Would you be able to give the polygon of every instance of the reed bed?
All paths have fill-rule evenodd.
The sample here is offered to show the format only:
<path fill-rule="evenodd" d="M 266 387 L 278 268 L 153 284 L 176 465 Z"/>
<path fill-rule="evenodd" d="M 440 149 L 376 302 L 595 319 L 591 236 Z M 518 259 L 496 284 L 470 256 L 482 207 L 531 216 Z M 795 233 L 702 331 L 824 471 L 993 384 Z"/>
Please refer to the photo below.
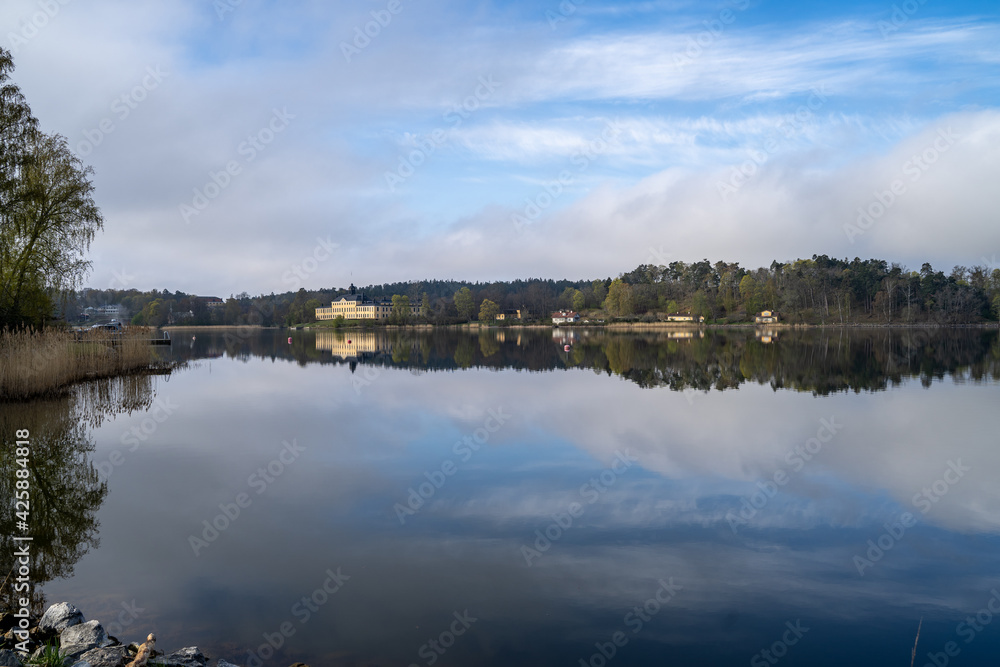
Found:
<path fill-rule="evenodd" d="M 0 331 L 0 401 L 19 400 L 60 393 L 72 383 L 88 379 L 121 375 L 152 368 L 155 361 L 155 353 L 148 341 L 150 334 L 142 329 L 123 332 L 87 331 L 81 334 L 56 330 L 32 331 Z"/>

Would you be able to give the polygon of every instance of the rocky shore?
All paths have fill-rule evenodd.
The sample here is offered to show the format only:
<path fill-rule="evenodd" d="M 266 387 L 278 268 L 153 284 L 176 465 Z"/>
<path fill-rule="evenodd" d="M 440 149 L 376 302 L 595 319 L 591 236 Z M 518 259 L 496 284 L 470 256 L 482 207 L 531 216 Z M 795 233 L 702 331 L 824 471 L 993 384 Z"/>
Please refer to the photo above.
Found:
<path fill-rule="evenodd" d="M 71 603 L 62 602 L 50 605 L 41 618 L 27 619 L 27 630 L 13 613 L 0 613 L 0 667 L 25 667 L 32 664 L 55 665 L 55 662 L 41 662 L 48 646 L 57 646 L 66 667 L 124 667 L 135 658 L 140 646 L 134 643 L 125 646 L 116 638 L 109 635 L 98 620 L 86 621 L 81 611 Z M 205 656 L 198 648 L 193 646 L 178 649 L 168 653 L 154 648 L 148 660 L 147 667 L 240 667 L 221 659 L 214 661 Z M 308 667 L 302 663 L 296 663 L 291 667 Z"/>

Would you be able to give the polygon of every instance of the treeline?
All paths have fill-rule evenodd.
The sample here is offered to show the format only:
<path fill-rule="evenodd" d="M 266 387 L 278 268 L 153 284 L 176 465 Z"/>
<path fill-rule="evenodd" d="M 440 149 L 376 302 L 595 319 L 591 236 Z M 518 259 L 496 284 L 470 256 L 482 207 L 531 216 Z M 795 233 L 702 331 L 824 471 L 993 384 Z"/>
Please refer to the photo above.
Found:
<path fill-rule="evenodd" d="M 955 266 L 948 275 L 926 263 L 916 272 L 880 259 L 852 260 L 813 255 L 812 259 L 799 259 L 788 263 L 772 262 L 768 268 L 746 269 L 735 263 L 701 261 L 690 264 L 678 261 L 665 266 L 642 265 L 620 277 L 629 287 L 634 315 L 678 308 L 717 321 L 746 321 L 764 309 L 779 310 L 784 321 L 795 323 L 973 323 L 1000 318 L 1000 268 Z"/>
<path fill-rule="evenodd" d="M 119 315 L 103 317 L 146 326 L 183 325 L 239 325 L 282 326 L 315 321 L 315 308 L 328 304 L 337 291 L 331 290 L 289 292 L 278 294 L 252 296 L 245 292 L 222 299 L 222 305 L 214 307 L 209 305 L 206 295 L 195 295 L 177 291 L 160 290 L 140 291 L 135 289 L 125 290 L 100 290 L 89 289 L 70 294 L 59 314 L 61 318 L 71 323 L 80 321 L 89 308 L 97 309 L 108 304 L 122 306 Z"/>
<path fill-rule="evenodd" d="M 595 318 L 647 321 L 659 320 L 674 312 L 689 312 L 717 323 L 750 322 L 762 309 L 778 310 L 783 322 L 820 324 L 977 323 L 1000 319 L 1000 268 L 955 266 L 948 275 L 925 263 L 918 272 L 878 259 L 837 260 L 823 255 L 787 263 L 774 262 L 767 268 L 747 269 L 736 263 L 702 261 L 689 264 L 678 261 L 665 266 L 643 265 L 618 277 L 583 281 L 534 279 L 477 283 L 449 280 L 434 280 L 370 285 L 358 289 L 371 298 L 407 297 L 410 303 L 423 305 L 418 321 L 445 324 L 476 320 L 484 302 L 492 302 L 500 311 L 527 310 L 529 320 L 545 321 L 555 309 L 574 309 Z M 89 290 L 71 293 L 61 314 L 72 322 L 87 308 L 120 303 L 126 322 L 159 327 L 166 324 L 279 326 L 315 322 L 315 308 L 328 306 L 333 299 L 349 292 L 348 288 L 311 290 L 254 296 L 244 293 L 226 298 L 223 306 L 209 308 L 204 298 L 180 292 L 123 290 Z"/>

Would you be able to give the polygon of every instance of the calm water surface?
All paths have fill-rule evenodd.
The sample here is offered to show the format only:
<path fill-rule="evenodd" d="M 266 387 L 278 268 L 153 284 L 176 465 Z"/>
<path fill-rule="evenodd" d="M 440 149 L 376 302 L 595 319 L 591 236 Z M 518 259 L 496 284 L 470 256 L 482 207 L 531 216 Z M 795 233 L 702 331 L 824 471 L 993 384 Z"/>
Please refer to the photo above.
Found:
<path fill-rule="evenodd" d="M 652 334 L 536 330 L 478 333 L 290 332 L 175 332 L 171 356 L 188 364 L 171 375 L 90 385 L 68 400 L 4 407 L 4 433 L 29 424 L 38 441 L 39 475 L 51 488 L 46 519 L 39 517 L 41 589 L 48 601 L 70 600 L 129 642 L 155 631 L 162 649 L 192 645 L 238 664 L 387 665 L 906 665 L 922 617 L 918 665 L 941 659 L 949 641 L 953 665 L 995 664 L 1000 647 L 1000 569 L 1000 347 L 996 330 L 747 331 Z"/>

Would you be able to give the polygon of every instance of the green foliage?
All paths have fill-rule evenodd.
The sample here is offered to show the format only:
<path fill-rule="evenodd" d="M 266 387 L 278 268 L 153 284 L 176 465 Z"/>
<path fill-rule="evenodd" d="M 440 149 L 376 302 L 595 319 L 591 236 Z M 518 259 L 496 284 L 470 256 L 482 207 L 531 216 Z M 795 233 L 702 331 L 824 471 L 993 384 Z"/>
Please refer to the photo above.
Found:
<path fill-rule="evenodd" d="M 307 322 L 312 323 L 317 321 L 316 314 L 316 309 L 322 307 L 321 302 L 315 298 L 311 298 L 305 302 L 303 310 L 304 317 L 303 322 Z"/>
<path fill-rule="evenodd" d="M 59 647 L 49 642 L 37 656 L 28 659 L 27 664 L 42 667 L 63 667 L 66 663 L 66 656 L 60 651 Z"/>
<path fill-rule="evenodd" d="M 473 297 L 471 291 L 468 287 L 464 287 L 455 292 L 453 299 L 460 318 L 470 322 L 475 312 L 475 307 Z"/>
<path fill-rule="evenodd" d="M 692 314 L 705 317 L 707 319 L 712 317 L 712 311 L 707 296 L 703 290 L 699 290 L 693 295 L 692 302 Z"/>
<path fill-rule="evenodd" d="M 634 300 L 632 287 L 619 278 L 613 281 L 608 289 L 608 294 L 605 300 L 604 305 L 605 310 L 612 316 L 617 317 L 626 317 L 634 314 Z"/>
<path fill-rule="evenodd" d="M 489 299 L 485 299 L 482 303 L 479 312 L 479 321 L 481 322 L 490 323 L 494 321 L 499 313 L 499 308 L 497 304 Z"/>
<path fill-rule="evenodd" d="M 83 258 L 96 234 L 103 226 L 103 218 L 93 199 L 92 169 L 84 165 L 69 148 L 65 138 L 33 132 L 27 142 L 17 148 L 27 152 L 14 174 L 6 173 L 0 177 L 7 190 L 0 198 L 11 203 L 0 211 L 0 325 L 26 325 L 43 326 L 51 315 L 52 303 L 46 292 L 70 289 L 80 285 L 91 264 Z M 0 153 L 9 153 L 17 149 L 4 145 Z M 0 141 L 5 138 L 5 128 L 0 128 Z M 6 109 L 0 109 L 0 117 L 7 115 Z M 7 105 L 0 96 L 0 108 Z M 0 81 L 6 77 L 0 69 Z"/>
<path fill-rule="evenodd" d="M 392 305 L 391 314 L 392 318 L 395 323 L 405 323 L 410 319 L 411 311 L 411 306 L 409 296 L 403 295 L 392 295 Z"/>

